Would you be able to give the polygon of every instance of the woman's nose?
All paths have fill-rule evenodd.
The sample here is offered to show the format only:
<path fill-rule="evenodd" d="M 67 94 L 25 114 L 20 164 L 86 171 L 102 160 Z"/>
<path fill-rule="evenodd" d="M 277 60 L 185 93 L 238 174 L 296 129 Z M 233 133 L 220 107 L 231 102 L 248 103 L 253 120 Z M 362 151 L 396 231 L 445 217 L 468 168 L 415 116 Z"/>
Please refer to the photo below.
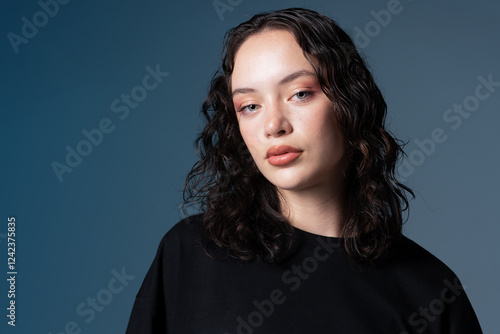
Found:
<path fill-rule="evenodd" d="M 266 136 L 269 137 L 278 137 L 288 133 L 292 132 L 292 126 L 285 111 L 286 107 L 278 103 L 274 103 L 268 106 L 267 110 L 265 110 L 266 115 L 265 119 L 265 123 L 264 127 Z"/>

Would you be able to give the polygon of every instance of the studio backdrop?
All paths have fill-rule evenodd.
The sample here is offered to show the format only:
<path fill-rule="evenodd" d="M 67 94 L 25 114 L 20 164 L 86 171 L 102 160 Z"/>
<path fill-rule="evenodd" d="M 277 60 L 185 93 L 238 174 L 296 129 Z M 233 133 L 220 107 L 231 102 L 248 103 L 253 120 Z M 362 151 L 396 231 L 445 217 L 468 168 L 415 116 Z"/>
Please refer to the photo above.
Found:
<path fill-rule="evenodd" d="M 500 98 L 500 3 L 496 1 L 434 1 L 414 0 L 338 1 L 314 0 L 260 1 L 238 0 L 175 1 L 166 0 L 132 1 L 6 0 L 1 4 L 1 110 L 0 287 L 1 333 L 124 333 L 137 291 L 153 259 L 161 237 L 185 215 L 179 210 L 185 178 L 197 158 L 192 143 L 203 125 L 199 111 L 213 73 L 218 69 L 225 32 L 259 12 L 291 7 L 310 8 L 333 18 L 350 34 L 370 68 L 388 104 L 387 125 L 391 132 L 405 143 L 406 157 L 398 167 L 399 178 L 416 192 L 403 232 L 443 261 L 460 277 L 485 333 L 500 333 L 498 319 L 500 260 L 499 188 Z"/>

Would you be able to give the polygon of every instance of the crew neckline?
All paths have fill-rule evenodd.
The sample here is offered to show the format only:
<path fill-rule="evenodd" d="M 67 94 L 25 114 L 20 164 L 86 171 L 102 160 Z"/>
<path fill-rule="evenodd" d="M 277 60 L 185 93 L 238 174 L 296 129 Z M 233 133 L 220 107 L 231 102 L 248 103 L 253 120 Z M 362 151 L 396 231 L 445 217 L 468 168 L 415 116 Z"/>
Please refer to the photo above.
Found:
<path fill-rule="evenodd" d="M 346 238 L 340 237 L 336 237 L 328 236 L 317 234 L 310 232 L 306 231 L 295 226 L 293 226 L 294 230 L 308 238 L 318 238 L 318 237 L 326 240 L 337 241 L 342 241 Z"/>
<path fill-rule="evenodd" d="M 313 250 L 319 247 L 323 248 L 327 248 L 335 253 L 342 252 L 344 249 L 344 242 L 345 238 L 341 237 L 333 237 L 321 235 L 306 231 L 299 228 L 293 226 L 294 232 L 294 240 L 295 245 L 302 248 L 303 247 L 308 249 Z"/>

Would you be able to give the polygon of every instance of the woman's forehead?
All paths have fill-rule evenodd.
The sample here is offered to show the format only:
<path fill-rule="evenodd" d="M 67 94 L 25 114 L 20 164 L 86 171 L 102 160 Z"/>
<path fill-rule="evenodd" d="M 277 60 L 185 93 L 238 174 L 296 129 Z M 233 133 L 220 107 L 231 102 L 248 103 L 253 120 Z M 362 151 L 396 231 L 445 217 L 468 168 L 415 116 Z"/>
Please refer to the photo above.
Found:
<path fill-rule="evenodd" d="M 232 87 L 235 88 L 243 83 L 257 85 L 265 83 L 279 83 L 283 78 L 291 73 L 299 71 L 309 71 L 314 73 L 314 69 L 305 57 L 293 34 L 285 30 L 271 30 L 250 36 L 241 46 L 235 56 L 233 72 L 231 76 Z"/>

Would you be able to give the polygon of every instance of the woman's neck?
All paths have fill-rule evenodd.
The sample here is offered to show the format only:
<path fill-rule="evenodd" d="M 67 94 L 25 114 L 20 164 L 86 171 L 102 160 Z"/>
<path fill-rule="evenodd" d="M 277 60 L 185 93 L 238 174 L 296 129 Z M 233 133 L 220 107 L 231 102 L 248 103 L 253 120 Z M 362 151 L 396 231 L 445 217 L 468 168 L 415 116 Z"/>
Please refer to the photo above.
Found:
<path fill-rule="evenodd" d="M 292 225 L 302 230 L 315 234 L 332 237 L 341 237 L 341 233 L 343 220 L 342 217 L 344 202 L 343 191 L 332 189 L 333 187 L 317 186 L 318 187 L 298 190 L 286 190 L 280 189 L 281 199 L 282 214 L 290 221 Z"/>

